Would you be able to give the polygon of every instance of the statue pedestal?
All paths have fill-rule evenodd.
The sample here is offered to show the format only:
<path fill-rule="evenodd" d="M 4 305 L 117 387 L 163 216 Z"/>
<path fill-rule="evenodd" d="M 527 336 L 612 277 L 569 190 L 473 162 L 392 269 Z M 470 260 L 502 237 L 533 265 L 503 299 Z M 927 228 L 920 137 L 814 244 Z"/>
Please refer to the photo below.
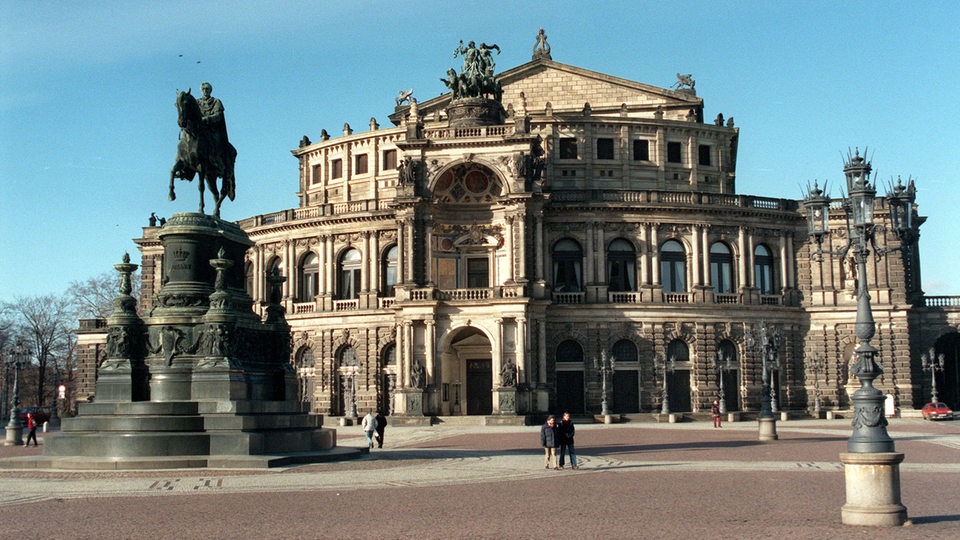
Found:
<path fill-rule="evenodd" d="M 502 105 L 494 100 L 482 98 L 463 98 L 452 102 L 447 108 L 448 124 L 450 128 L 495 125 L 502 125 L 505 120 L 505 113 Z"/>
<path fill-rule="evenodd" d="M 846 525 L 865 526 L 901 526 L 907 521 L 907 509 L 901 504 L 899 466 L 905 455 L 894 452 L 880 452 L 878 453 L 840 453 L 840 461 L 844 465 L 846 498 L 846 502 L 841 509 L 842 523 Z"/>
<path fill-rule="evenodd" d="M 501 387 L 494 390 L 494 401 L 495 407 L 493 413 L 499 415 L 517 415 L 517 391 L 515 387 Z"/>
<path fill-rule="evenodd" d="M 769 418 L 758 418 L 758 439 L 761 441 L 767 441 L 778 440 L 778 435 L 776 429 L 776 418 L 773 417 Z"/>
<path fill-rule="evenodd" d="M 6 436 L 4 444 L 6 446 L 19 446 L 24 444 L 23 437 L 23 425 L 10 425 L 9 423 L 6 427 Z"/>
<path fill-rule="evenodd" d="M 424 394 L 422 390 L 418 389 L 402 389 L 395 392 L 394 403 L 394 414 L 408 416 L 423 416 L 424 412 L 423 405 L 423 398 Z"/>

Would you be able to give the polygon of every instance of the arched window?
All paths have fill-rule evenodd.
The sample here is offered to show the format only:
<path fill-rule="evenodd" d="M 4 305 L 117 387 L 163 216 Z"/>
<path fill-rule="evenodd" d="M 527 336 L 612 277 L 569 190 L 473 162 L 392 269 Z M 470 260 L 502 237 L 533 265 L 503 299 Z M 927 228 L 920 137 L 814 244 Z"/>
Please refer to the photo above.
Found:
<path fill-rule="evenodd" d="M 761 244 L 756 246 L 754 253 L 754 266 L 755 286 L 762 295 L 768 295 L 775 294 L 774 289 L 773 257 L 770 250 L 766 246 Z"/>
<path fill-rule="evenodd" d="M 667 359 L 672 359 L 678 362 L 685 361 L 689 361 L 689 347 L 685 342 L 679 339 L 675 339 L 669 343 L 667 350 Z"/>
<path fill-rule="evenodd" d="M 299 269 L 299 288 L 298 301 L 305 302 L 313 301 L 318 293 L 319 267 L 317 254 L 310 252 L 302 260 Z"/>
<path fill-rule="evenodd" d="M 686 256 L 685 251 L 681 243 L 675 240 L 668 240 L 660 247 L 660 262 L 662 289 L 665 292 L 686 292 L 687 288 L 686 283 Z"/>
<path fill-rule="evenodd" d="M 638 354 L 636 345 L 632 341 L 624 339 L 616 342 L 612 349 L 612 353 L 617 363 L 632 362 L 636 362 L 638 359 Z"/>
<path fill-rule="evenodd" d="M 621 291 L 636 291 L 636 281 L 635 277 L 636 259 L 634 249 L 631 243 L 624 239 L 617 239 L 610 243 L 607 256 L 608 274 L 608 290 L 616 292 Z"/>
<path fill-rule="evenodd" d="M 359 298 L 361 272 L 361 253 L 356 249 L 351 248 L 344 252 L 340 258 L 338 268 L 338 297 L 341 299 L 354 299 Z"/>
<path fill-rule="evenodd" d="M 263 277 L 264 281 L 263 288 L 263 296 L 266 301 L 277 304 L 281 302 L 282 298 L 282 284 L 271 284 L 267 277 L 274 275 L 282 275 L 281 268 L 281 258 L 275 257 L 267 264 L 265 274 Z"/>
<path fill-rule="evenodd" d="M 295 359 L 295 370 L 298 376 L 299 384 L 299 398 L 301 403 L 312 403 L 314 399 L 315 363 L 313 351 L 310 347 L 303 347 L 297 353 Z M 310 410 L 313 410 L 311 405 Z"/>
<path fill-rule="evenodd" d="M 552 256 L 553 262 L 553 284 L 555 292 L 582 292 L 582 265 L 583 255 L 579 244 L 571 239 L 562 239 L 554 245 Z"/>
<path fill-rule="evenodd" d="M 565 340 L 559 344 L 557 348 L 556 359 L 557 363 L 583 363 L 583 349 L 578 342 L 571 340 Z"/>
<path fill-rule="evenodd" d="M 397 246 L 393 246 L 385 252 L 381 261 L 381 295 L 387 297 L 394 296 L 394 288 L 397 283 L 398 261 L 398 250 Z"/>
<path fill-rule="evenodd" d="M 740 403 L 739 364 L 737 351 L 735 345 L 729 340 L 724 340 L 720 342 L 718 347 L 722 360 L 729 359 L 730 363 L 722 372 L 723 378 L 724 400 L 728 411 L 740 411 Z"/>
<path fill-rule="evenodd" d="M 392 366 L 396 365 L 396 346 L 392 344 L 387 346 L 382 354 L 383 362 L 385 366 Z"/>
<path fill-rule="evenodd" d="M 710 263 L 711 280 L 714 292 L 723 294 L 734 292 L 733 274 L 733 261 L 731 252 L 727 245 L 721 242 L 716 242 L 711 245 L 709 257 Z"/>
<path fill-rule="evenodd" d="M 355 349 L 351 346 L 346 346 L 341 349 L 340 354 L 340 367 L 354 367 L 359 365 Z"/>
<path fill-rule="evenodd" d="M 670 411 L 678 412 L 692 411 L 691 388 L 691 372 L 687 364 L 677 365 L 675 370 L 667 373 Z M 686 342 L 676 338 L 668 344 L 667 351 L 667 360 L 672 359 L 678 362 L 689 362 L 689 348 Z"/>
<path fill-rule="evenodd" d="M 244 271 L 245 278 L 244 285 L 245 291 L 248 296 L 252 297 L 254 292 L 254 266 L 252 262 L 248 262 L 245 264 Z"/>

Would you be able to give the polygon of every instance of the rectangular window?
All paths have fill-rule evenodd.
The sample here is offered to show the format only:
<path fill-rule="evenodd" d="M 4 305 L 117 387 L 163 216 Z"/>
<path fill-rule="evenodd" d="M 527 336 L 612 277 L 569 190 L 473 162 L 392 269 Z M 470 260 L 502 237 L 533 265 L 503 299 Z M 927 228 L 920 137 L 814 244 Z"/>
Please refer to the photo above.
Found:
<path fill-rule="evenodd" d="M 355 174 L 366 174 L 368 171 L 368 154 L 355 155 L 355 168 L 354 170 Z"/>
<path fill-rule="evenodd" d="M 610 160 L 614 159 L 614 141 L 610 138 L 597 138 L 597 159 L 603 159 Z"/>
<path fill-rule="evenodd" d="M 682 147 L 680 142 L 667 142 L 667 161 L 670 163 L 682 163 Z"/>
<path fill-rule="evenodd" d="M 633 140 L 633 159 L 639 161 L 650 161 L 649 146 L 649 141 L 643 139 Z"/>
<path fill-rule="evenodd" d="M 708 145 L 699 145 L 698 151 L 699 153 L 699 165 L 704 166 L 711 166 L 711 147 Z"/>
<path fill-rule="evenodd" d="M 489 260 L 484 256 L 483 258 L 471 258 L 467 259 L 467 288 L 485 288 L 489 286 Z"/>
<path fill-rule="evenodd" d="M 331 161 L 331 178 L 334 179 L 342 178 L 343 174 L 342 159 L 335 159 Z"/>
<path fill-rule="evenodd" d="M 389 150 L 383 150 L 383 171 L 391 171 L 397 169 L 397 149 L 393 149 Z"/>
<path fill-rule="evenodd" d="M 561 138 L 559 141 L 559 145 L 560 159 L 578 159 L 578 151 L 576 138 Z"/>
<path fill-rule="evenodd" d="M 314 165 L 312 168 L 311 184 L 316 184 L 321 183 L 321 175 L 322 171 L 320 165 Z"/>

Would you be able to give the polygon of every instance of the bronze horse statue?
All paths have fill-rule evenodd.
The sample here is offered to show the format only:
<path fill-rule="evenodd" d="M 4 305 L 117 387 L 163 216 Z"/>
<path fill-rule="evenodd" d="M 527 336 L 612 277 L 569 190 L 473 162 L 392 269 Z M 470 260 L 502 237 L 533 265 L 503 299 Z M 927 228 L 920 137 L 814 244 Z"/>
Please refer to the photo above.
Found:
<path fill-rule="evenodd" d="M 224 127 L 222 135 L 215 132 L 214 128 L 205 123 L 199 106 L 196 99 L 188 88 L 187 92 L 177 91 L 176 105 L 178 112 L 178 124 L 181 129 L 181 136 L 178 144 L 176 161 L 171 171 L 169 190 L 169 200 L 175 200 L 174 178 L 190 181 L 197 175 L 200 194 L 199 212 L 204 214 L 204 183 L 212 194 L 215 202 L 214 216 L 219 218 L 221 204 L 226 197 L 235 200 L 235 190 L 234 166 L 237 150 L 227 141 Z M 222 178 L 221 187 L 217 188 L 217 177 Z"/>

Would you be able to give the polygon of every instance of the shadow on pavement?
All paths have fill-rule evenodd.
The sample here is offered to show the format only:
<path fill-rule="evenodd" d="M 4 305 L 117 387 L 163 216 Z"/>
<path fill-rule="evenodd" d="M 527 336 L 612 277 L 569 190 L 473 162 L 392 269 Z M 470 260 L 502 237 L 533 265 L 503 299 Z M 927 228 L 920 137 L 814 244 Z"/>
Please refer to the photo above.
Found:
<path fill-rule="evenodd" d="M 955 514 L 951 515 L 931 516 L 916 517 L 911 515 L 909 520 L 915 524 L 928 524 L 950 522 L 960 522 L 960 514 Z"/>

